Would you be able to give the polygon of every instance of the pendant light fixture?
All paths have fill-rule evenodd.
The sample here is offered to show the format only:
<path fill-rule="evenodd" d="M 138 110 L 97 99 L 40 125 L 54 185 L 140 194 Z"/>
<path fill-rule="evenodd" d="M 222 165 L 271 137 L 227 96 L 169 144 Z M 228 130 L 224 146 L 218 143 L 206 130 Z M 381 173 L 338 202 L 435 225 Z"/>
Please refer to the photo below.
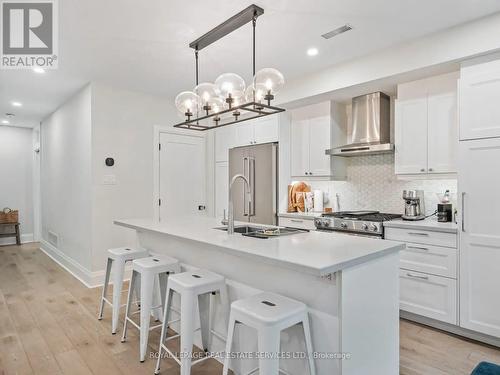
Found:
<path fill-rule="evenodd" d="M 276 93 L 282 88 L 285 82 L 283 74 L 274 68 L 264 68 L 255 73 L 255 35 L 257 18 L 264 13 L 263 9 L 255 5 L 251 5 L 188 45 L 195 50 L 196 76 L 196 84 L 193 91 L 182 91 L 175 99 L 175 105 L 185 120 L 174 127 L 203 131 L 285 111 L 284 109 L 270 105 Z M 236 73 L 223 73 L 212 83 L 208 82 L 198 83 L 198 59 L 199 51 L 251 21 L 253 28 L 253 57 L 252 64 L 253 82 L 247 86 L 243 78 Z"/>

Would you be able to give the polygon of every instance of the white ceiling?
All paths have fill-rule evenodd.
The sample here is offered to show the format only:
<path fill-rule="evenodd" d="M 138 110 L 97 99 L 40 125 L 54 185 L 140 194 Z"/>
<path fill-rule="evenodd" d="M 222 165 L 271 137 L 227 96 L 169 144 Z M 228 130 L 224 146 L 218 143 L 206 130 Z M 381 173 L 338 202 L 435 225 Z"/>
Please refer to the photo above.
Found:
<path fill-rule="evenodd" d="M 190 1 L 166 0 L 64 0 L 59 2 L 59 69 L 40 75 L 30 71 L 0 71 L 0 120 L 7 111 L 17 115 L 10 123 L 21 126 L 32 126 L 54 110 L 89 81 L 100 81 L 118 87 L 165 96 L 165 101 L 171 101 L 179 91 L 192 88 L 194 84 L 194 65 L 193 50 L 187 47 L 188 43 L 237 12 L 249 5 L 251 1 L 194 0 Z M 257 69 L 270 66 L 278 68 L 290 79 L 424 35 L 500 11 L 500 0 L 320 0 L 267 0 L 254 2 L 266 10 L 257 23 Z M 200 52 L 200 81 L 213 81 L 220 73 L 232 71 L 241 75 L 248 81 L 251 77 L 251 26 L 248 25 Z M 352 24 L 354 30 L 325 41 L 320 35 L 346 23 Z M 319 54 L 314 57 L 306 56 L 306 50 L 312 46 L 319 48 Z M 10 101 L 23 102 L 21 109 L 12 107 Z"/>

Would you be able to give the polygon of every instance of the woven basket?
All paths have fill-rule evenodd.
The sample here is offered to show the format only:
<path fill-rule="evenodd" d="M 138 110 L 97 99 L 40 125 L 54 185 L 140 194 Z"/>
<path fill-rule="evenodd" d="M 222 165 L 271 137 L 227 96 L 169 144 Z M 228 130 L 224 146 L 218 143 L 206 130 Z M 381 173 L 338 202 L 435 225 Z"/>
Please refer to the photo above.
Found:
<path fill-rule="evenodd" d="M 19 214 L 17 210 L 12 210 L 9 208 L 4 208 L 0 213 L 0 224 L 13 223 L 17 223 L 19 219 Z"/>

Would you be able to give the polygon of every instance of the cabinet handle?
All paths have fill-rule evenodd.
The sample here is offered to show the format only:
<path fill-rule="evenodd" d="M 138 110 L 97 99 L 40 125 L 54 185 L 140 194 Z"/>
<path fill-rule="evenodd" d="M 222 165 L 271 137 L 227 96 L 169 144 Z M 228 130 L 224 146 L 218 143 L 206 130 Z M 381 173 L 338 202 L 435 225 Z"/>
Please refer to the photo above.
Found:
<path fill-rule="evenodd" d="M 429 251 L 429 249 L 425 247 L 411 246 L 407 246 L 408 249 L 414 249 L 418 250 Z"/>
<path fill-rule="evenodd" d="M 410 232 L 409 232 L 408 233 L 409 235 L 422 236 L 429 236 L 429 234 L 427 233 Z"/>
<path fill-rule="evenodd" d="M 301 223 L 303 223 L 303 220 L 297 219 L 291 219 L 292 222 Z"/>
<path fill-rule="evenodd" d="M 311 172 L 309 172 L 309 175 L 313 175 L 313 173 Z"/>
<path fill-rule="evenodd" d="M 429 172 L 432 172 L 433 170 L 433 168 L 429 168 Z"/>
<path fill-rule="evenodd" d="M 422 168 L 421 167 L 420 172 L 425 172 L 425 170 L 426 169 Z"/>
<path fill-rule="evenodd" d="M 308 172 L 304 172 L 306 176 L 307 174 L 308 176 Z"/>
<path fill-rule="evenodd" d="M 462 192 L 461 198 L 462 200 L 462 208 L 461 206 L 462 211 L 461 215 L 462 219 L 461 228 L 463 233 L 464 231 L 465 233 L 465 198 L 466 192 Z"/>
<path fill-rule="evenodd" d="M 406 276 L 413 278 L 425 280 L 428 280 L 429 278 L 428 276 L 424 276 L 414 275 L 410 273 L 406 273 Z"/>

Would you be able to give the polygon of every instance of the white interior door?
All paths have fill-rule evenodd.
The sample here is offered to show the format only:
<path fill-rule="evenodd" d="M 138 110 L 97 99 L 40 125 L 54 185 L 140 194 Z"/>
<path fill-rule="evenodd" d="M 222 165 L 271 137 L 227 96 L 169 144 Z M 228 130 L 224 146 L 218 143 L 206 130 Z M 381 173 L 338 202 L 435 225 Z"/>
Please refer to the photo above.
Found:
<path fill-rule="evenodd" d="M 460 233 L 460 326 L 500 338 L 500 235 L 498 213 L 500 209 L 500 201 L 497 196 L 500 189 L 500 175 L 498 166 L 500 158 L 500 138 L 459 142 L 459 178 L 460 206 L 461 212 L 459 225 Z"/>
<path fill-rule="evenodd" d="M 206 196 L 205 151 L 205 138 L 199 136 L 183 135 L 167 133 L 160 133 L 160 140 L 161 147 L 160 152 L 159 174 L 160 209 L 160 220 L 170 215 L 188 214 L 201 215 L 205 215 Z"/>

